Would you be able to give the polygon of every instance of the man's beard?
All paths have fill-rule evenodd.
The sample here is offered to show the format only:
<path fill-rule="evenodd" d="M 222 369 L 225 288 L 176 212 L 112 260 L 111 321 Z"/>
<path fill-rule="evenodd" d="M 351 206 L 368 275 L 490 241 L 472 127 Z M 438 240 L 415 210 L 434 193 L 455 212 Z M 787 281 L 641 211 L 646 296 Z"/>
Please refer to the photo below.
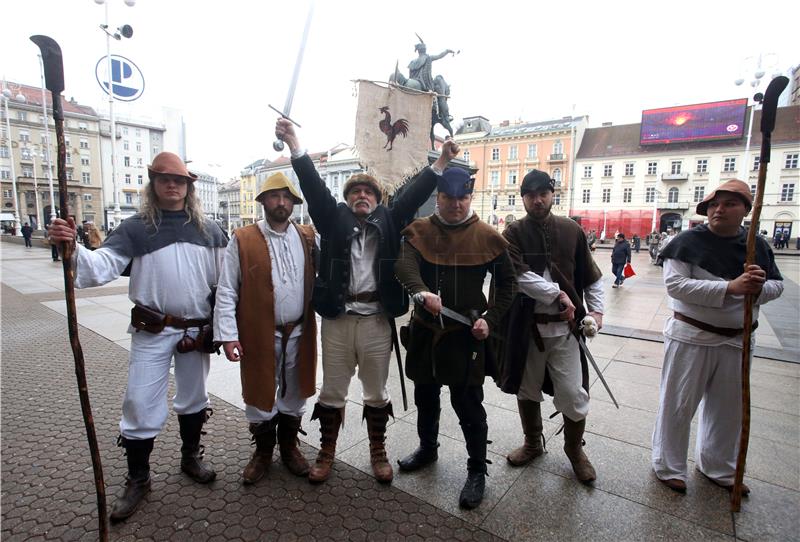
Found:
<path fill-rule="evenodd" d="M 534 205 L 529 209 L 527 211 L 528 215 L 535 219 L 543 219 L 547 217 L 550 213 L 552 207 L 552 203 L 548 205 L 543 205 L 538 207 Z"/>
<path fill-rule="evenodd" d="M 279 207 L 274 209 L 266 211 L 268 219 L 275 223 L 281 224 L 287 222 L 291 216 L 291 212 L 287 209 L 283 207 Z"/>

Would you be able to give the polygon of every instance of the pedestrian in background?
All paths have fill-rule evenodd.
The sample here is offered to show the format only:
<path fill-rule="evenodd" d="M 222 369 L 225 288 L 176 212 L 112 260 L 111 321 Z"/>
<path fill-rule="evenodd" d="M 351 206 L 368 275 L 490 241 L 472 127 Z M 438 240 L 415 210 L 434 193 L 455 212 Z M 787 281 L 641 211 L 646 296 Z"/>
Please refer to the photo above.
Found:
<path fill-rule="evenodd" d="M 632 239 L 633 243 L 633 248 L 637 254 L 640 252 L 641 244 L 641 238 L 637 235 L 639 234 L 634 234 Z"/>
<path fill-rule="evenodd" d="M 21 232 L 24 239 L 25 244 L 26 248 L 32 248 L 32 243 L 31 239 L 33 230 L 31 226 L 26 222 L 21 228 Z"/>
<path fill-rule="evenodd" d="M 625 279 L 624 274 L 624 266 L 631 261 L 631 248 L 623 233 L 617 233 L 615 240 L 615 244 L 612 250 L 611 260 L 612 264 L 612 274 L 616 277 L 612 288 L 617 288 L 621 286 Z"/>

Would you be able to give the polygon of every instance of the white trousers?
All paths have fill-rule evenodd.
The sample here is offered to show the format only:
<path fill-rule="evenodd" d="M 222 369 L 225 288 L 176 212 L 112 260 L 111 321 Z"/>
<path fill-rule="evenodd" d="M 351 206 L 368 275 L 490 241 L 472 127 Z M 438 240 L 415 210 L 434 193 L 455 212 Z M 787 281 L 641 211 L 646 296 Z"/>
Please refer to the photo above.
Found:
<path fill-rule="evenodd" d="M 660 390 L 660 402 L 652 439 L 652 466 L 659 479 L 678 479 L 686 481 L 688 445 L 692 419 L 699 405 L 695 460 L 697 468 L 708 477 L 724 485 L 732 485 L 734 480 L 739 438 L 741 427 L 741 349 L 730 345 L 700 346 L 665 338 L 665 351 Z"/>
<path fill-rule="evenodd" d="M 343 315 L 335 319 L 322 318 L 321 330 L 323 377 L 323 382 L 318 401 L 325 406 L 338 409 L 345 406 L 349 384 L 358 366 L 358 377 L 361 382 L 363 403 L 371 407 L 382 408 L 390 402 L 387 384 L 391 351 L 391 329 L 385 315 L 379 313 L 371 316 Z"/>
<path fill-rule="evenodd" d="M 589 409 L 589 395 L 582 386 L 582 378 L 579 346 L 575 337 L 568 334 L 557 337 L 543 337 L 545 352 L 540 352 L 531 338 L 529 343 L 528 354 L 517 399 L 543 402 L 542 386 L 546 367 L 553 383 L 554 393 L 553 401 L 555 408 L 572 421 L 581 421 L 587 416 Z"/>
<path fill-rule="evenodd" d="M 206 382 L 210 366 L 210 355 L 198 352 L 177 353 L 176 346 L 184 333 L 170 330 L 157 334 L 140 331 L 131 333 L 131 347 L 129 359 L 129 371 L 127 388 L 122 407 L 122 418 L 120 422 L 120 433 L 124 438 L 136 440 L 153 438 L 159 434 L 167 420 L 168 412 L 167 396 L 170 367 L 173 357 L 176 391 L 173 401 L 173 409 L 178 415 L 195 414 L 209 405 Z M 196 337 L 198 330 L 194 329 L 188 332 L 192 337 Z"/>
<path fill-rule="evenodd" d="M 276 398 L 273 408 L 268 412 L 251 405 L 245 405 L 245 415 L 248 423 L 258 423 L 270 420 L 280 412 L 295 417 L 302 417 L 305 412 L 306 399 L 299 396 L 299 376 L 297 368 L 297 357 L 301 335 L 298 334 L 287 341 L 285 370 L 286 374 L 286 392 L 282 398 L 281 373 L 283 369 L 283 363 L 281 363 L 281 336 L 275 336 L 275 382 Z"/>

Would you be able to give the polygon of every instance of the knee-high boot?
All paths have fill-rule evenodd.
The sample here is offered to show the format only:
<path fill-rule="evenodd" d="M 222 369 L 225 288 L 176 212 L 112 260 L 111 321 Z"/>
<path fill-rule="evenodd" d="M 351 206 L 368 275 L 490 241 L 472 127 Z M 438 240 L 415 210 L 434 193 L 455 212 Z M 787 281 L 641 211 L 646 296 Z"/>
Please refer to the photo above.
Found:
<path fill-rule="evenodd" d="M 133 440 L 120 437 L 120 446 L 124 447 L 126 451 L 128 470 L 125 488 L 123 492 L 114 503 L 110 516 L 112 522 L 119 522 L 131 516 L 145 496 L 150 491 L 151 485 L 149 459 L 154 443 L 154 438 L 139 440 Z"/>
<path fill-rule="evenodd" d="M 543 422 L 541 416 L 541 405 L 539 402 L 526 400 L 518 400 L 518 408 L 524 435 L 524 444 L 507 455 L 507 459 L 508 463 L 514 466 L 522 466 L 527 464 L 544 453 L 543 432 Z"/>
<path fill-rule="evenodd" d="M 205 409 L 190 415 L 178 415 L 182 443 L 181 452 L 182 456 L 181 463 L 181 470 L 198 483 L 211 483 L 216 477 L 214 470 L 203 462 L 204 449 L 200 442 L 203 426 L 210 416 L 209 409 Z"/>
<path fill-rule="evenodd" d="M 363 417 L 366 419 L 370 446 L 370 456 L 371 464 L 375 478 L 382 483 L 388 483 L 392 481 L 393 477 L 393 470 L 388 460 L 385 448 L 385 434 L 389 416 L 393 414 L 392 405 L 389 403 L 381 408 L 377 408 L 364 405 Z"/>
<path fill-rule="evenodd" d="M 248 428 L 257 447 L 243 472 L 242 477 L 244 485 L 254 484 L 264 476 L 270 467 L 276 441 L 276 427 L 278 423 L 278 416 L 272 417 L 272 419 L 258 423 L 251 423 Z"/>
<path fill-rule="evenodd" d="M 309 464 L 298 448 L 298 440 L 297 436 L 301 426 L 301 418 L 282 413 L 280 412 L 277 433 L 277 437 L 281 459 L 291 473 L 297 476 L 306 476 L 309 472 Z"/>
<path fill-rule="evenodd" d="M 319 419 L 321 427 L 320 449 L 314 465 L 311 468 L 309 472 L 309 481 L 313 483 L 321 483 L 328 479 L 335 456 L 336 444 L 338 438 L 339 430 L 342 424 L 344 409 L 326 407 L 319 403 L 316 403 L 311 420 Z"/>
<path fill-rule="evenodd" d="M 564 425 L 564 450 L 572 465 L 572 467 L 577 479 L 582 483 L 588 484 L 596 479 L 596 473 L 594 468 L 583 450 L 583 436 L 585 428 L 585 419 L 576 422 L 563 415 Z"/>

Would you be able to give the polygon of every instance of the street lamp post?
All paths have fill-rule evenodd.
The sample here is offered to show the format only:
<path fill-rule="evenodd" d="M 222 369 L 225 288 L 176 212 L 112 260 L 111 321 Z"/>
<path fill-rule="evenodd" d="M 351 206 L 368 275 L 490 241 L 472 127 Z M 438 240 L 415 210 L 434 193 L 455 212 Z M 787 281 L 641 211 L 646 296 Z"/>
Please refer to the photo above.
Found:
<path fill-rule="evenodd" d="M 14 211 L 13 215 L 15 236 L 21 236 L 21 226 L 20 221 L 21 215 L 19 211 L 19 199 L 17 191 L 15 166 L 11 142 L 11 133 L 9 115 L 8 102 L 13 93 L 6 87 L 4 82 L 2 93 L 2 97 L 4 105 L 6 126 L 6 140 L 7 150 L 11 166 L 11 175 L 12 189 L 14 204 Z M 24 101 L 24 96 L 20 93 L 17 97 L 17 101 Z"/>
<path fill-rule="evenodd" d="M 36 217 L 37 224 L 35 229 L 43 229 L 44 222 L 40 208 L 40 195 L 38 191 L 38 186 L 36 174 L 36 157 L 38 153 L 35 147 L 32 146 L 30 150 L 33 164 L 33 175 L 34 193 Z M 43 158 L 43 154 L 39 155 L 42 159 L 42 163 L 44 163 Z"/>
<path fill-rule="evenodd" d="M 770 53 L 763 54 L 759 53 L 758 57 L 747 57 L 744 61 L 745 64 L 749 64 L 753 67 L 752 74 L 752 78 L 749 83 L 755 93 L 756 92 L 766 71 L 766 67 L 773 67 L 777 65 L 777 55 Z M 751 106 L 744 158 L 743 170 L 747 176 L 749 170 L 749 160 L 754 114 L 758 101 L 754 101 Z M 735 86 L 741 86 L 745 81 L 745 77 L 740 77 L 734 81 Z M 755 97 L 748 97 L 749 101 L 751 99 L 755 100 Z"/>
<path fill-rule="evenodd" d="M 114 227 L 118 226 L 122 219 L 121 213 L 116 166 L 116 131 L 114 109 L 114 95 L 112 75 L 112 65 L 110 43 L 112 37 L 117 40 L 121 40 L 121 37 L 131 38 L 132 34 L 132 28 L 126 24 L 119 32 L 112 33 L 108 31 L 109 26 L 108 22 L 109 18 L 109 0 L 95 0 L 95 4 L 104 4 L 105 8 L 105 22 L 100 27 L 106 35 L 107 90 L 109 103 L 110 133 L 111 149 L 111 171 L 114 209 L 113 210 Z M 131 7 L 135 5 L 135 0 L 124 0 L 125 4 Z"/>

